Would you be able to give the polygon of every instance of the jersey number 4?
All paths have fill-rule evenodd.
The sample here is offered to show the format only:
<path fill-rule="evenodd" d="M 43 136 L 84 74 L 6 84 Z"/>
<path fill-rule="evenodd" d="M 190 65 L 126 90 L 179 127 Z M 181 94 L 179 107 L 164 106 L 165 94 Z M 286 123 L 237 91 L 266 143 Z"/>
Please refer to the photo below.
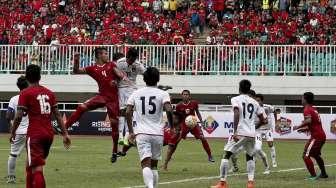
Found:
<path fill-rule="evenodd" d="M 245 120 L 246 116 L 246 110 L 249 114 L 249 119 L 251 119 L 253 115 L 254 109 L 254 108 L 253 104 L 248 104 L 246 107 L 246 103 L 242 103 L 243 107 L 243 116 Z"/>
<path fill-rule="evenodd" d="M 156 104 L 152 101 L 156 99 L 156 97 L 154 96 L 150 96 L 149 99 L 149 101 L 148 105 L 153 107 L 152 108 L 152 109 L 147 112 L 150 114 L 155 114 L 156 110 Z M 146 115 L 146 97 L 142 96 L 141 98 L 140 96 L 140 100 L 142 101 L 142 115 Z"/>
<path fill-rule="evenodd" d="M 41 95 L 41 94 L 37 96 L 37 100 L 39 101 L 40 106 L 41 114 L 50 114 L 51 112 L 50 103 L 48 102 L 49 98 L 49 96 L 47 95 Z"/>

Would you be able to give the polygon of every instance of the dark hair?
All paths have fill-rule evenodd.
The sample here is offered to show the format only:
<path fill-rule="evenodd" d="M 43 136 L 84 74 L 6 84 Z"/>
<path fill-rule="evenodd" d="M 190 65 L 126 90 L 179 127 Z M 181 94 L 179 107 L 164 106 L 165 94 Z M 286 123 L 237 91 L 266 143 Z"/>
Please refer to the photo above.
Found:
<path fill-rule="evenodd" d="M 313 104 L 314 100 L 314 94 L 311 92 L 305 92 L 303 95 L 304 98 L 308 104 Z"/>
<path fill-rule="evenodd" d="M 248 95 L 250 95 L 252 97 L 256 97 L 256 92 L 255 91 L 251 89 L 251 90 L 248 91 Z"/>
<path fill-rule="evenodd" d="M 112 58 L 114 62 L 115 61 L 116 61 L 124 57 L 124 54 L 119 52 L 115 53 L 114 53 Z"/>
<path fill-rule="evenodd" d="M 127 51 L 126 58 L 138 58 L 139 54 L 138 50 L 137 49 L 132 47 L 133 48 L 131 48 Z"/>
<path fill-rule="evenodd" d="M 249 80 L 243 79 L 245 80 L 241 80 L 239 84 L 239 91 L 244 94 L 248 94 L 248 93 L 250 90 L 251 86 L 251 82 Z"/>
<path fill-rule="evenodd" d="M 182 93 L 187 92 L 190 96 L 190 93 L 191 95 L 190 90 L 185 90 L 187 89 L 183 90 L 181 94 L 184 94 Z"/>
<path fill-rule="evenodd" d="M 25 76 L 21 76 L 17 79 L 17 83 L 16 84 L 19 89 L 22 90 L 28 87 L 28 82 Z"/>
<path fill-rule="evenodd" d="M 31 64 L 27 66 L 26 70 L 26 74 L 25 76 L 28 82 L 31 83 L 36 83 L 40 81 L 41 77 L 41 68 L 37 65 Z"/>
<path fill-rule="evenodd" d="M 99 48 L 95 48 L 94 53 L 96 60 L 100 54 L 104 51 L 108 51 L 107 48 L 103 47 L 97 47 Z"/>
<path fill-rule="evenodd" d="M 264 96 L 261 94 L 256 94 L 256 98 L 260 98 L 261 101 L 264 101 Z"/>
<path fill-rule="evenodd" d="M 160 74 L 158 69 L 154 67 L 148 67 L 144 73 L 143 75 L 143 79 L 147 86 L 156 86 L 160 79 Z"/>

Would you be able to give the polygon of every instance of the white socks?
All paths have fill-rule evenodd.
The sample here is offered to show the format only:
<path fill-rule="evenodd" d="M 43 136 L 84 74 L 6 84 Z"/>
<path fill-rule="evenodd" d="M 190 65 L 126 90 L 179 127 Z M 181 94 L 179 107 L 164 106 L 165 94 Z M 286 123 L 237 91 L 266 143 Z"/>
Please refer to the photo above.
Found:
<path fill-rule="evenodd" d="M 223 159 L 221 160 L 220 171 L 220 181 L 226 181 L 227 176 L 229 168 L 229 160 L 227 159 Z"/>
<path fill-rule="evenodd" d="M 123 139 L 124 138 L 123 134 L 124 128 L 126 122 L 124 117 L 119 117 L 119 139 Z"/>
<path fill-rule="evenodd" d="M 159 178 L 158 170 L 152 170 L 153 175 L 154 179 L 153 183 L 154 187 L 155 188 L 159 187 L 158 186 Z"/>
<path fill-rule="evenodd" d="M 143 171 L 143 176 L 144 182 L 147 188 L 154 188 L 154 176 L 152 171 L 149 167 L 145 167 L 144 169 L 143 167 L 142 173 Z"/>
<path fill-rule="evenodd" d="M 8 174 L 9 176 L 13 176 L 15 175 L 16 161 L 16 157 L 14 157 L 10 155 L 9 154 L 8 163 Z"/>
<path fill-rule="evenodd" d="M 271 148 L 270 146 L 270 150 L 272 162 L 274 164 L 276 164 L 276 154 L 275 147 L 274 144 Z"/>
<path fill-rule="evenodd" d="M 255 162 L 254 160 L 250 160 L 248 161 L 247 162 L 247 169 L 248 177 L 248 181 L 254 181 L 255 166 Z"/>

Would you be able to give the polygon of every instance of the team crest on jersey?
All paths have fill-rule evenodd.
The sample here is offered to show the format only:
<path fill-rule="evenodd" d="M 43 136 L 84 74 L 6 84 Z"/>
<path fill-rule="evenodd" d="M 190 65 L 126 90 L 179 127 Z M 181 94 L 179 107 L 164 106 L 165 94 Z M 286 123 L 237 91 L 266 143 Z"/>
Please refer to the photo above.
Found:
<path fill-rule="evenodd" d="M 332 121 L 331 122 L 330 132 L 336 135 L 336 119 Z"/>
<path fill-rule="evenodd" d="M 280 120 L 277 120 L 275 126 L 275 130 L 278 134 L 283 135 L 291 133 L 292 122 L 293 121 L 284 117 L 280 117 Z"/>
<path fill-rule="evenodd" d="M 219 125 L 217 121 L 211 116 L 208 116 L 204 122 L 203 126 L 202 124 L 204 130 L 209 134 L 210 134 L 214 131 L 216 130 Z"/>
<path fill-rule="evenodd" d="M 185 109 L 185 113 L 188 114 L 190 114 L 190 109 Z"/>

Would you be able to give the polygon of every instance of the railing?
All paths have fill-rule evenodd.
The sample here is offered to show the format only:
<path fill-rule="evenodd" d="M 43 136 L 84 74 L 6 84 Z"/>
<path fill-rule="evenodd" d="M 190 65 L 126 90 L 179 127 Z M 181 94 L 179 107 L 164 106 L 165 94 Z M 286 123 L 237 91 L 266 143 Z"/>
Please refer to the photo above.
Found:
<path fill-rule="evenodd" d="M 113 53 L 118 52 L 125 53 L 129 47 L 135 47 L 139 49 L 140 55 L 139 60 L 147 66 L 154 66 L 160 69 L 161 72 L 167 74 L 212 75 L 279 75 L 332 76 L 336 75 L 336 46 L 321 46 L 317 45 L 311 46 L 278 46 L 274 45 L 266 46 L 220 46 L 198 45 L 185 46 L 171 45 L 124 45 L 120 46 L 107 46 L 111 60 Z M 94 61 L 93 52 L 97 46 L 72 45 L 44 46 L 0 45 L 0 73 L 23 73 L 27 65 L 32 63 L 40 65 L 44 74 L 71 74 L 72 62 L 73 55 L 76 53 L 81 53 L 81 66 L 91 65 Z"/>
<path fill-rule="evenodd" d="M 229 105 L 208 105 L 202 104 L 200 105 L 199 106 L 199 110 L 202 111 L 223 112 L 231 111 L 233 106 Z M 274 105 L 275 110 L 276 109 L 280 109 L 282 113 L 302 113 L 303 107 L 299 105 Z M 82 104 L 80 103 L 58 103 L 58 107 L 60 111 L 75 111 L 76 108 L 78 104 Z M 321 114 L 333 114 L 336 110 L 336 106 L 316 106 L 316 107 Z M 7 110 L 8 104 L 8 102 L 0 102 L 0 110 Z M 101 108 L 94 111 L 103 112 L 107 111 L 103 108 Z"/>

